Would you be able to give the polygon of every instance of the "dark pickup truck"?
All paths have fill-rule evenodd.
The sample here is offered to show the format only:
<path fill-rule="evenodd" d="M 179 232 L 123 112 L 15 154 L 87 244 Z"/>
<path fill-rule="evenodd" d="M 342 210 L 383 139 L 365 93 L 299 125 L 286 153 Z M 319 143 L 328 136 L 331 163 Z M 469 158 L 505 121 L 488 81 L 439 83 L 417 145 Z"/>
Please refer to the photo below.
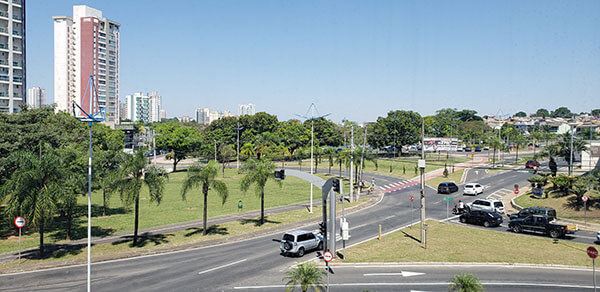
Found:
<path fill-rule="evenodd" d="M 527 217 L 521 218 L 511 219 L 508 226 L 509 229 L 516 233 L 524 232 L 531 232 L 549 235 L 550 237 L 555 238 L 563 237 L 570 231 L 566 225 L 555 224 L 551 222 L 553 218 L 547 216 L 541 215 L 531 215 Z"/>

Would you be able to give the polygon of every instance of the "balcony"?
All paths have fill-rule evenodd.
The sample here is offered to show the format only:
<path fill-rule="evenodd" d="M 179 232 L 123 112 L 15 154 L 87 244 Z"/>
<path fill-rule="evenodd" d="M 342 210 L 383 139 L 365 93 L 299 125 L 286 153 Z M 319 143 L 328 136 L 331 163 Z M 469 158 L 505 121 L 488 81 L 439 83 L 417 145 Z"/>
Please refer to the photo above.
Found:
<path fill-rule="evenodd" d="M 22 36 L 22 33 L 18 32 L 20 31 L 14 30 L 13 30 L 12 34 L 15 36 L 20 37 Z"/>
<path fill-rule="evenodd" d="M 3 65 L 8 66 L 8 60 L 0 60 L 0 65 Z"/>
<path fill-rule="evenodd" d="M 12 18 L 13 20 L 22 21 L 22 18 L 21 17 L 17 15 L 13 15 Z"/>
<path fill-rule="evenodd" d="M 0 97 L 8 97 L 8 92 L 0 92 Z"/>
<path fill-rule="evenodd" d="M 16 46 L 13 46 L 13 51 L 19 53 L 21 52 L 21 48 Z"/>
<path fill-rule="evenodd" d="M 4 11 L 0 11 L 0 17 L 8 18 L 9 17 L 8 13 Z"/>
<path fill-rule="evenodd" d="M 18 62 L 14 62 L 13 60 L 13 66 L 16 67 L 21 67 L 21 64 Z M 1 62 L 0 64 L 1 66 Z"/>
<path fill-rule="evenodd" d="M 7 75 L 0 75 L 0 81 L 9 81 L 9 76 Z"/>
<path fill-rule="evenodd" d="M 13 80 L 14 82 L 18 82 L 21 83 L 23 78 L 21 77 L 23 76 L 13 76 Z"/>
<path fill-rule="evenodd" d="M 17 5 L 21 5 L 21 0 L 12 0 L 12 3 Z"/>

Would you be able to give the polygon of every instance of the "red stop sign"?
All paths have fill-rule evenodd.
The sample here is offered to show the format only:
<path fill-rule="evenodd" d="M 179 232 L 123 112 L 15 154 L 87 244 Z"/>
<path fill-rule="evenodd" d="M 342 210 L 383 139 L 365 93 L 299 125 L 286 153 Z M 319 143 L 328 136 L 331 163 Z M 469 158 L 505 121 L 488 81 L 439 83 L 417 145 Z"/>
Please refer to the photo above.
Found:
<path fill-rule="evenodd" d="M 410 194 L 409 199 L 411 202 L 414 200 L 414 197 L 411 195 Z"/>
<path fill-rule="evenodd" d="M 514 189 L 514 194 L 519 194 L 519 189 Z"/>
<path fill-rule="evenodd" d="M 587 248 L 587 253 L 590 258 L 595 259 L 598 255 L 598 250 L 592 246 L 591 246 Z"/>

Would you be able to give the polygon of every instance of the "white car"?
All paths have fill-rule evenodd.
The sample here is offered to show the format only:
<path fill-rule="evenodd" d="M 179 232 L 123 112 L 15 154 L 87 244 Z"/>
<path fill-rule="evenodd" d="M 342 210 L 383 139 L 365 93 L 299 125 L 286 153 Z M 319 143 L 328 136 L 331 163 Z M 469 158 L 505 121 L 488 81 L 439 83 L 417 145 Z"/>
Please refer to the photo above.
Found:
<path fill-rule="evenodd" d="M 501 214 L 504 214 L 505 210 L 504 205 L 501 200 L 489 199 L 478 199 L 473 202 L 467 204 L 470 210 L 486 210 L 495 211 Z"/>
<path fill-rule="evenodd" d="M 483 193 L 484 188 L 481 184 L 477 183 L 468 183 L 464 185 L 464 194 L 469 195 L 477 195 Z"/>

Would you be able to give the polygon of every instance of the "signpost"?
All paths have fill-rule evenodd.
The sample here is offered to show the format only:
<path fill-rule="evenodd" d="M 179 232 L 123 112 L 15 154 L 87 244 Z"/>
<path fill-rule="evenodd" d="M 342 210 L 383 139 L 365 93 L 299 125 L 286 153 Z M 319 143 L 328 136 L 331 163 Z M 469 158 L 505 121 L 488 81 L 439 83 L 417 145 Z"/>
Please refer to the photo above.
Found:
<path fill-rule="evenodd" d="M 593 278 L 594 292 L 596 292 L 596 283 L 595 264 L 595 259 L 598 255 L 598 251 L 595 247 L 591 246 L 587 248 L 587 254 L 593 261 Z"/>
<path fill-rule="evenodd" d="M 327 273 L 327 291 L 329 291 L 329 272 L 330 274 L 329 264 L 333 259 L 333 254 L 329 251 L 325 251 L 323 254 L 323 259 L 326 263 Z M 335 241 L 335 237 L 334 235 L 334 239 Z"/>
<path fill-rule="evenodd" d="M 582 200 L 584 204 L 584 224 L 588 225 L 587 224 L 587 213 L 586 215 L 587 211 L 587 202 L 589 198 L 585 195 L 583 195 L 582 198 Z"/>
<path fill-rule="evenodd" d="M 411 208 L 411 225 L 414 220 L 414 207 L 413 205 L 414 197 L 415 196 L 411 195 L 409 197 Z"/>
<path fill-rule="evenodd" d="M 446 197 L 442 200 L 446 201 L 447 205 L 447 218 L 449 218 L 449 202 L 453 200 L 453 198 L 451 197 Z"/>
<path fill-rule="evenodd" d="M 19 228 L 19 252 L 18 261 L 20 265 L 21 253 L 21 229 L 26 225 L 26 221 L 24 217 L 18 216 L 17 216 L 14 221 L 14 225 L 18 228 Z"/>

